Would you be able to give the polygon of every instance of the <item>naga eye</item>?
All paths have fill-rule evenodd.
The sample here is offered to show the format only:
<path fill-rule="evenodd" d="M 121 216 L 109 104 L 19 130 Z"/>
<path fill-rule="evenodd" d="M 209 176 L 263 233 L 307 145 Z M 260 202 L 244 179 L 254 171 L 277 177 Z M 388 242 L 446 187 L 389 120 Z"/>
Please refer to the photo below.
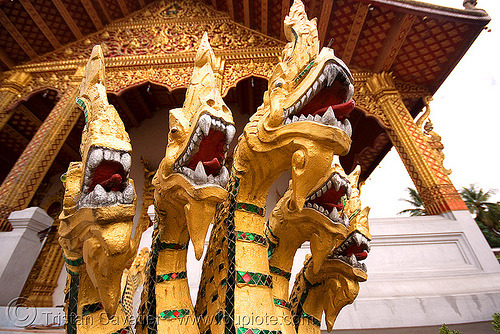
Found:
<path fill-rule="evenodd" d="M 284 82 L 278 81 L 275 83 L 275 87 L 277 88 L 282 87 L 283 83 Z"/>
<path fill-rule="evenodd" d="M 173 133 L 174 134 L 178 132 L 178 128 L 176 127 L 175 127 L 170 130 L 172 134 Z"/>

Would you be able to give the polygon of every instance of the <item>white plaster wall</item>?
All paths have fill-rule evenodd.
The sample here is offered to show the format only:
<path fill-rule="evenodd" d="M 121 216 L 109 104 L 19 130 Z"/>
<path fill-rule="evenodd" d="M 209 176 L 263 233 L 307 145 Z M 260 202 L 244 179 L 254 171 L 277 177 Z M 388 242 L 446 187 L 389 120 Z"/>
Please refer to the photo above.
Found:
<path fill-rule="evenodd" d="M 37 233 L 51 226 L 53 219 L 48 216 L 43 210 L 37 207 L 32 207 L 20 211 L 16 211 L 11 213 L 8 219 L 13 226 L 13 230 L 9 232 L 0 232 L 1 257 L 0 258 L 0 306 L 6 306 L 20 295 L 26 280 L 36 260 L 43 243 L 39 238 Z"/>

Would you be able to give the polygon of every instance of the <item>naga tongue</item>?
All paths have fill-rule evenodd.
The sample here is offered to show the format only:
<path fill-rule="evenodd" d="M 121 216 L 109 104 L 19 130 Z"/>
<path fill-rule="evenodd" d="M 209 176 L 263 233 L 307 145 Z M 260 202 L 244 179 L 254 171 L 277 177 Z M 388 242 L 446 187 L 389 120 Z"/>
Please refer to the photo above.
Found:
<path fill-rule="evenodd" d="M 122 182 L 122 178 L 121 175 L 117 174 L 113 174 L 111 177 L 104 181 L 99 184 L 103 187 L 103 188 L 107 190 L 116 191 L 120 190 Z"/>
<path fill-rule="evenodd" d="M 213 158 L 212 160 L 206 162 L 202 162 L 203 166 L 205 167 L 205 171 L 207 175 L 213 174 L 211 175 L 217 175 L 220 169 L 221 169 L 221 165 L 218 159 L 217 158 Z"/>
<path fill-rule="evenodd" d="M 312 113 L 312 115 L 317 115 L 315 114 L 323 115 L 329 107 L 331 107 L 333 110 L 337 119 L 341 119 L 345 116 L 347 115 L 354 109 L 355 105 L 355 101 L 352 99 L 344 103 L 338 104 L 322 108 Z"/>

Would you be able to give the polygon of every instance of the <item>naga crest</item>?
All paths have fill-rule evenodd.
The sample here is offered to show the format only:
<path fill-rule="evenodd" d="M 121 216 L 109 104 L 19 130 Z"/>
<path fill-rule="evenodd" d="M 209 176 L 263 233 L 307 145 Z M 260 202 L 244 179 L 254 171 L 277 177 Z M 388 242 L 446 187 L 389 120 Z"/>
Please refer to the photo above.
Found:
<path fill-rule="evenodd" d="M 229 179 L 229 173 L 225 165 L 225 161 L 229 145 L 235 134 L 235 129 L 231 112 L 222 99 L 214 74 L 214 70 L 219 62 L 216 58 L 208 42 L 208 36 L 205 32 L 197 52 L 193 74 L 183 107 L 170 110 L 168 142 L 165 155 L 153 180 L 155 188 L 155 199 L 157 214 L 162 215 L 166 209 L 166 205 L 180 207 L 177 214 L 185 217 L 191 240 L 193 241 L 196 257 L 200 258 L 202 254 L 205 236 L 209 225 L 215 212 L 215 205 L 226 197 L 227 193 L 224 189 Z"/>
<path fill-rule="evenodd" d="M 105 86 L 104 57 L 100 46 L 95 46 L 85 69 L 85 75 L 80 87 L 77 103 L 85 115 L 86 123 L 82 138 L 81 149 L 82 161 L 70 163 L 66 178 L 63 210 L 60 217 L 61 223 L 59 230 L 61 244 L 68 263 L 83 262 L 93 285 L 97 288 L 104 308 L 108 315 L 114 315 L 120 299 L 120 282 L 123 271 L 135 253 L 136 246 L 131 236 L 135 211 L 135 195 L 133 182 L 129 177 L 131 162 L 131 147 L 129 138 L 124 126 L 115 108 L 108 103 Z"/>

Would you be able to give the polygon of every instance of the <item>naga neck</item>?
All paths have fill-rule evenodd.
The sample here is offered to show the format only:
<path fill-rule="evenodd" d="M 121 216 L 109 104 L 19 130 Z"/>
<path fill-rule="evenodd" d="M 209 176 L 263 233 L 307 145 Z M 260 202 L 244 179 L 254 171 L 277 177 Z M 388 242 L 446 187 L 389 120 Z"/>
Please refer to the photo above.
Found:
<path fill-rule="evenodd" d="M 66 290 L 67 302 L 66 300 L 67 316 L 66 332 L 69 333 L 89 334 L 105 332 L 116 332 L 121 333 L 123 330 L 132 331 L 129 320 L 124 311 L 121 304 L 118 307 L 115 315 L 109 318 L 100 302 L 99 292 L 92 282 L 86 270 L 85 262 L 81 261 L 72 266 L 67 260 L 66 264 L 68 272 Z"/>
<path fill-rule="evenodd" d="M 254 204 L 260 207 L 265 207 L 268 192 L 271 186 L 281 173 L 290 168 L 291 162 L 292 149 L 291 145 L 276 147 L 258 151 L 253 148 L 255 144 L 251 145 L 245 136 L 241 138 L 235 151 L 234 156 L 234 171 L 236 175 L 240 180 L 240 186 L 238 196 L 238 200 L 245 202 Z"/>
<path fill-rule="evenodd" d="M 180 333 L 185 329 L 189 333 L 200 333 L 195 321 L 186 321 L 186 318 L 194 317 L 194 310 L 190 296 L 186 267 L 187 261 L 187 252 L 189 240 L 189 235 L 184 214 L 184 207 L 177 205 L 169 205 L 166 210 L 165 214 L 157 212 L 156 216 L 159 235 L 155 246 L 158 252 L 158 259 L 156 267 L 156 283 L 155 287 L 156 295 L 156 304 L 157 326 L 159 333 Z M 181 329 L 185 327 L 191 328 Z"/>

